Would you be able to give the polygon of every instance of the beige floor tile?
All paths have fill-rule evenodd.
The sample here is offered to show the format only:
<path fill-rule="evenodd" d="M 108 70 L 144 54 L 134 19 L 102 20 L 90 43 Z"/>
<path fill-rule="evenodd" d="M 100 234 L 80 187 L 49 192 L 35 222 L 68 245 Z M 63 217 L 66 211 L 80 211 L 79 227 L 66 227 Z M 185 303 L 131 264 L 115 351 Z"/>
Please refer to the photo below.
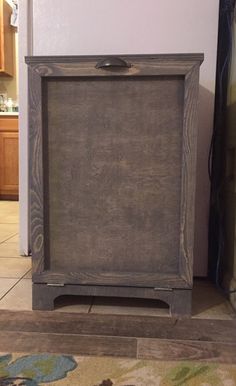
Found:
<path fill-rule="evenodd" d="M 18 243 L 19 245 L 19 234 L 17 233 L 5 241 L 5 243 Z"/>
<path fill-rule="evenodd" d="M 15 310 L 32 310 L 32 283 L 30 279 L 21 279 L 17 284 L 9 293 L 0 300 L 0 309 Z"/>
<path fill-rule="evenodd" d="M 0 201 L 0 223 L 18 223 L 19 221 L 19 206 L 18 202 L 14 202 Z"/>
<path fill-rule="evenodd" d="M 6 257 L 11 258 L 11 257 L 15 258 L 17 257 L 21 257 L 19 254 L 19 243 L 17 242 L 4 242 L 0 244 L 0 258 L 2 257 Z"/>
<path fill-rule="evenodd" d="M 17 281 L 19 279 L 14 279 L 0 278 L 0 299 L 12 288 Z"/>
<path fill-rule="evenodd" d="M 14 223 L 12 224 L 17 224 L 19 221 L 19 216 L 15 214 L 5 214 L 1 213 L 1 209 L 0 211 L 0 223 L 9 224 Z"/>
<path fill-rule="evenodd" d="M 226 320 L 230 320 L 235 319 L 235 315 L 229 302 L 225 302 L 223 303 L 218 305 L 211 308 L 206 311 L 203 312 L 196 315 L 193 314 L 193 318 L 198 319 L 211 319 Z"/>
<path fill-rule="evenodd" d="M 12 237 L 18 233 L 18 224 L 0 224 L 0 243 L 3 242 L 8 239 Z"/>
<path fill-rule="evenodd" d="M 90 312 L 92 313 L 111 314 L 141 315 L 154 316 L 169 316 L 169 309 L 162 303 L 158 301 L 152 300 L 135 299 L 115 298 L 94 298 L 94 302 Z"/>
<path fill-rule="evenodd" d="M 18 209 L 19 207 L 19 201 L 4 200 L 0 200 L 0 210 L 6 208 L 13 208 Z"/>
<path fill-rule="evenodd" d="M 225 320 L 230 319 L 234 319 L 236 315 L 235 312 L 229 302 L 214 286 L 214 285 L 208 282 L 208 284 L 203 282 L 204 283 L 195 283 L 193 290 L 193 296 L 192 315 L 194 318 L 217 319 Z"/>
<path fill-rule="evenodd" d="M 21 257 L 23 258 L 0 258 L 0 278 L 20 278 L 25 274 L 28 272 L 31 267 L 31 259 Z"/>
<path fill-rule="evenodd" d="M 60 312 L 65 312 L 84 313 L 88 313 L 91 306 L 92 301 L 92 297 L 74 296 L 62 296 L 55 300 L 55 311 Z"/>

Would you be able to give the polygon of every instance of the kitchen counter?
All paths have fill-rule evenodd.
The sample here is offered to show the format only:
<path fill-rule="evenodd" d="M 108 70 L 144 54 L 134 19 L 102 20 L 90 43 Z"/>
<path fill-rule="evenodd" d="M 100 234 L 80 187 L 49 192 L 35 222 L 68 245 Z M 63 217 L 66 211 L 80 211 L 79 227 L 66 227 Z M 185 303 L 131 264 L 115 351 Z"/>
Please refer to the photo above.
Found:
<path fill-rule="evenodd" d="M 18 116 L 19 114 L 19 112 L 0 112 L 0 117 L 3 116 Z"/>

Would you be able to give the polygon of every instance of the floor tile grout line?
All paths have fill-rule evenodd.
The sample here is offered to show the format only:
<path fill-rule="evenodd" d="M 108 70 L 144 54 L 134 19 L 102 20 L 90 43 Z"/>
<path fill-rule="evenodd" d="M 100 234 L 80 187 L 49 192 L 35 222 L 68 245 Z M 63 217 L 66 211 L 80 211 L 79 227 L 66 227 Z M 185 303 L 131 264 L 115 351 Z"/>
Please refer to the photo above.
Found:
<path fill-rule="evenodd" d="M 24 279 L 25 276 L 29 273 L 31 269 L 30 269 L 25 273 L 24 274 L 24 275 L 20 277 L 12 287 L 0 298 L 0 303 L 1 301 L 14 287 L 23 279 Z M 30 280 L 30 279 L 31 278 L 27 279 Z M 14 279 L 13 277 L 12 279 Z"/>
<path fill-rule="evenodd" d="M 31 267 L 21 278 L 21 280 L 25 278 L 25 277 L 32 269 Z M 31 279 L 30 277 L 29 279 Z"/>
<path fill-rule="evenodd" d="M 7 294 L 20 282 L 21 278 L 20 277 L 12 287 L 10 287 L 10 288 L 0 299 L 0 301 L 1 303 L 2 299 L 4 299 Z"/>
<path fill-rule="evenodd" d="M 0 242 L 0 245 L 4 243 L 10 239 L 14 237 L 19 234 L 18 232 L 12 235 L 6 239 Z"/>

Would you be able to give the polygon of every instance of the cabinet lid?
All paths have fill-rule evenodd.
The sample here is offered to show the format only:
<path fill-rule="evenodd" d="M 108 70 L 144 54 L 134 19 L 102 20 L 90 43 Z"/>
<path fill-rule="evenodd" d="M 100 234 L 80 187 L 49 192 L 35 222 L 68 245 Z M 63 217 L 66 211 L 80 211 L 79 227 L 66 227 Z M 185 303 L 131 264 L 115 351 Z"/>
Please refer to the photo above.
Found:
<path fill-rule="evenodd" d="M 139 54 L 125 55 L 121 54 L 113 55 L 100 55 L 78 56 L 25 56 L 25 60 L 27 64 L 48 63 L 68 63 L 98 60 L 107 57 L 114 57 L 118 56 L 124 59 L 128 59 L 129 58 L 134 60 L 138 60 L 147 59 L 151 60 L 153 59 L 163 61 L 180 61 L 184 62 L 195 61 L 201 64 L 204 59 L 204 53 L 177 53 L 175 54 Z"/>

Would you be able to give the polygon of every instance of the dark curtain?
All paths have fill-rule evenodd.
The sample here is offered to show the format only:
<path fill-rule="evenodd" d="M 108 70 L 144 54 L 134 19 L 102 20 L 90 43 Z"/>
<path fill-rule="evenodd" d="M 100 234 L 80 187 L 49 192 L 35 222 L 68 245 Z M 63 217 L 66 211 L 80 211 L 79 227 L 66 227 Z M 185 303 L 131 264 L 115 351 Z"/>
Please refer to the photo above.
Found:
<path fill-rule="evenodd" d="M 232 25 L 234 17 L 235 0 L 220 0 L 219 17 L 218 44 L 217 59 L 216 82 L 215 107 L 213 134 L 209 158 L 209 174 L 211 182 L 210 212 L 209 223 L 209 276 L 219 287 L 222 279 L 224 248 L 224 242 L 225 238 L 224 231 L 224 204 L 223 193 L 225 166 L 224 155 L 225 136 L 227 117 L 227 98 L 229 75 L 232 47 Z"/>

